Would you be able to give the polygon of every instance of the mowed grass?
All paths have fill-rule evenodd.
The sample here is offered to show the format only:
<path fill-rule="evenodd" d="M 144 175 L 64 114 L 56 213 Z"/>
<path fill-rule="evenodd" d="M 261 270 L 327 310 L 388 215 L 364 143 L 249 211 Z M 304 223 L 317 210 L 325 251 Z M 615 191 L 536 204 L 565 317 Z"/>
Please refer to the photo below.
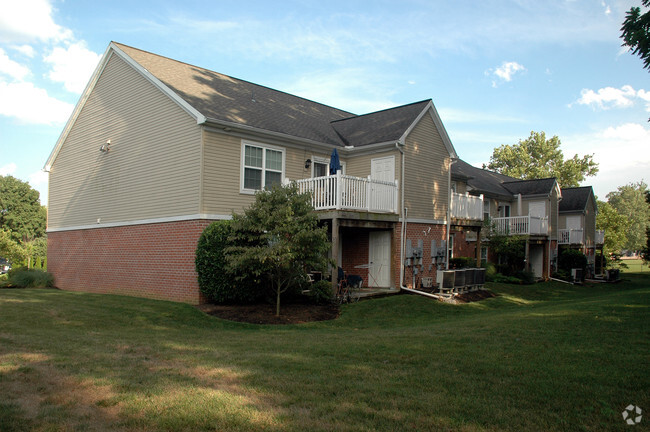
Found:
<path fill-rule="evenodd" d="M 523 286 L 494 284 L 489 287 L 500 296 L 474 304 L 450 305 L 415 296 L 401 295 L 346 305 L 339 320 L 291 326 L 260 326 L 229 322 L 205 315 L 188 305 L 126 297 L 43 290 L 0 290 L 0 431 L 73 431 L 116 430 L 133 431 L 232 430 L 305 431 L 446 430 L 453 431 L 629 431 L 620 413 L 631 403 L 650 414 L 650 274 L 625 274 L 623 283 L 580 286 L 552 283 Z M 636 429 L 647 430 L 647 414 Z"/>

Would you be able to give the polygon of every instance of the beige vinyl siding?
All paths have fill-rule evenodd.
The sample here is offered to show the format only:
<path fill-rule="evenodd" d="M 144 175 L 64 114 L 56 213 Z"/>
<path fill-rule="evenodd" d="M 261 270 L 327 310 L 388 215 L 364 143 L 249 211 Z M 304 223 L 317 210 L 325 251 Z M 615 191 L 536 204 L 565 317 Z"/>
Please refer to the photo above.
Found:
<path fill-rule="evenodd" d="M 188 114 L 117 56 L 112 56 L 77 118 L 52 165 L 50 179 L 48 227 L 52 229 L 92 224 L 122 222 L 197 214 L 199 209 L 200 151 L 201 136 L 200 129 Z M 110 139 L 111 143 L 109 153 L 99 152 L 100 146 Z"/>
<path fill-rule="evenodd" d="M 559 203 L 558 188 L 554 187 L 550 197 L 550 211 L 549 224 L 550 240 L 558 240 L 558 235 Z M 547 202 L 547 206 L 549 205 Z"/>
<path fill-rule="evenodd" d="M 254 201 L 254 194 L 241 192 L 241 164 L 242 138 L 236 137 L 206 129 L 203 133 L 203 183 L 201 212 L 210 215 L 227 215 L 240 212 Z M 270 145 L 261 140 L 248 139 L 244 141 L 263 146 L 267 145 L 285 150 L 285 170 L 284 177 L 293 180 L 311 177 L 311 168 L 305 169 L 305 160 L 312 157 L 312 153 L 301 149 L 280 146 L 276 144 Z M 324 154 L 319 156 L 324 158 L 330 156 Z"/>
<path fill-rule="evenodd" d="M 408 218 L 445 220 L 448 206 L 448 190 L 449 182 L 448 173 L 450 160 L 448 152 L 436 127 L 431 117 L 427 112 L 407 137 L 405 145 L 405 177 L 404 181 L 405 193 L 405 205 L 408 209 Z"/>

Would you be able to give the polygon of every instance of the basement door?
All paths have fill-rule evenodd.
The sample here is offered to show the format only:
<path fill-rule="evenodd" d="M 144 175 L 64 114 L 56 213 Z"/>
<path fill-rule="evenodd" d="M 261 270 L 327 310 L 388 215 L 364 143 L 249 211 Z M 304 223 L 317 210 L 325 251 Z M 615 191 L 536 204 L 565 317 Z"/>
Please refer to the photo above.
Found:
<path fill-rule="evenodd" d="M 369 234 L 369 266 L 368 287 L 391 287 L 390 277 L 391 271 L 391 231 L 371 231 Z"/>

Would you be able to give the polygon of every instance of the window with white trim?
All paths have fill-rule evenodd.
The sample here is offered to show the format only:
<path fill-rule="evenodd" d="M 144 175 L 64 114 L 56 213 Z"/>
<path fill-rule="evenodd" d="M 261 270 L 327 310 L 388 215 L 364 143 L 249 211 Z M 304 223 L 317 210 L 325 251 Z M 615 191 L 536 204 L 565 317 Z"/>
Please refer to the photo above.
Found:
<path fill-rule="evenodd" d="M 484 216 L 484 220 L 489 220 L 490 218 L 490 201 L 489 199 L 485 199 L 483 203 L 484 210 L 483 208 Z"/>
<path fill-rule="evenodd" d="M 284 149 L 261 144 L 243 141 L 242 144 L 242 157 L 241 188 L 242 192 L 252 192 L 270 187 L 276 184 L 281 184 L 284 176 L 285 157 L 285 153 Z"/>

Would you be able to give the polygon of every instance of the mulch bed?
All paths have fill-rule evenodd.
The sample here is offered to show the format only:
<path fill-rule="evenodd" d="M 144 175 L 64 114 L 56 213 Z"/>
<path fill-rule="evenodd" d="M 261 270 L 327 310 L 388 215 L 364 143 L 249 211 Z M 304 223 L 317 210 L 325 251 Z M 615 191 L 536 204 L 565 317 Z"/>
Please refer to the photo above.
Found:
<path fill-rule="evenodd" d="M 208 314 L 227 320 L 257 324 L 298 324 L 317 321 L 333 320 L 339 316 L 339 305 L 290 304 L 281 304 L 280 316 L 275 316 L 275 305 L 267 304 L 245 305 L 224 305 L 206 304 L 199 306 L 199 309 Z"/>

